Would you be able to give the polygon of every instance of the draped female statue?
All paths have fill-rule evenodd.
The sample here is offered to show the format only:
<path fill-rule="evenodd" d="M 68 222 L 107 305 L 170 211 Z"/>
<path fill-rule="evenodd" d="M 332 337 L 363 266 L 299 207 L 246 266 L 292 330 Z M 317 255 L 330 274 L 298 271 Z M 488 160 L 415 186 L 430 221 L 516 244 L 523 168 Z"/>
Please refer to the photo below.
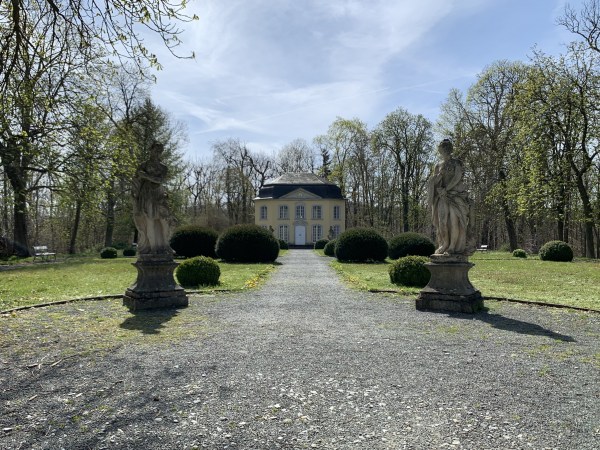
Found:
<path fill-rule="evenodd" d="M 450 140 L 446 139 L 439 144 L 438 149 L 441 159 L 435 166 L 434 171 L 428 182 L 428 191 L 429 203 L 432 209 L 433 224 L 437 232 L 438 247 L 434 254 L 443 255 L 471 255 L 472 251 L 467 241 L 467 233 L 470 217 L 470 206 L 466 188 L 463 182 L 463 165 L 460 160 L 452 157 L 453 146 Z"/>
<path fill-rule="evenodd" d="M 151 148 L 148 160 L 140 164 L 135 175 L 132 188 L 133 198 L 133 214 L 134 222 L 138 231 L 138 254 L 167 254 L 172 255 L 172 251 L 169 245 L 170 231 L 170 214 L 167 199 L 167 193 L 162 185 L 166 179 L 167 173 L 167 166 L 160 161 L 165 147 L 159 143 L 154 143 Z"/>

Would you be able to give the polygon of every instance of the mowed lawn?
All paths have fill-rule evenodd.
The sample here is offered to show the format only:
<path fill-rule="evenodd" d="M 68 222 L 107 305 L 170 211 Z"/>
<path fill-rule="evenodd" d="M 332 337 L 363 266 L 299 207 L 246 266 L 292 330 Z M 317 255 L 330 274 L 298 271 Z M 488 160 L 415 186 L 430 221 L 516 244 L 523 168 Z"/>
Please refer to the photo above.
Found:
<path fill-rule="evenodd" d="M 48 263 L 36 263 L 0 271 L 0 311 L 23 306 L 77 298 L 123 294 L 127 288 L 135 282 L 138 270 L 132 265 L 136 258 L 103 259 L 88 257 L 82 257 Z M 229 264 L 219 262 L 221 270 L 220 285 L 213 287 L 199 287 L 203 291 L 223 290 L 234 291 L 256 287 L 274 267 L 274 264 Z"/>
<path fill-rule="evenodd" d="M 600 310 L 600 261 L 579 259 L 569 263 L 542 261 L 535 257 L 525 259 L 517 258 L 506 252 L 478 252 L 469 259 L 475 265 L 468 274 L 473 285 L 482 292 L 483 296 L 559 304 Z M 408 296 L 417 296 L 420 289 L 394 285 L 390 282 L 388 272 L 390 261 L 379 264 L 365 264 L 341 263 L 332 258 L 332 267 L 358 289 L 367 290 L 393 291 Z"/>

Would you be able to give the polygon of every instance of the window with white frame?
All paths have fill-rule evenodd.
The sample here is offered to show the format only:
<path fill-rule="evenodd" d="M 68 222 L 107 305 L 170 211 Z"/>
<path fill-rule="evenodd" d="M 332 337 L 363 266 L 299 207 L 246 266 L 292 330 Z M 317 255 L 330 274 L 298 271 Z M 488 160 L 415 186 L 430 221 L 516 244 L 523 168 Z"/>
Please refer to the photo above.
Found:
<path fill-rule="evenodd" d="M 322 226 L 317 224 L 312 226 L 312 232 L 313 242 L 315 242 L 322 238 Z"/>
<path fill-rule="evenodd" d="M 341 210 L 340 206 L 334 206 L 333 209 L 333 219 L 336 220 L 340 220 L 341 216 Z"/>
<path fill-rule="evenodd" d="M 287 219 L 289 218 L 288 211 L 288 206 L 286 205 L 280 205 L 279 208 L 279 219 Z"/>
<path fill-rule="evenodd" d="M 278 236 L 279 239 L 284 241 L 287 242 L 289 241 L 288 229 L 288 225 L 279 225 Z"/>
<path fill-rule="evenodd" d="M 260 219 L 262 220 L 266 220 L 267 218 L 267 206 L 261 206 L 260 209 Z"/>
<path fill-rule="evenodd" d="M 333 238 L 337 238 L 340 234 L 340 225 L 333 225 L 332 229 L 333 231 Z"/>
<path fill-rule="evenodd" d="M 322 207 L 319 205 L 313 205 L 312 210 L 312 219 L 314 219 L 318 220 L 322 219 Z"/>
<path fill-rule="evenodd" d="M 298 219 L 304 219 L 305 217 L 305 209 L 304 205 L 296 205 L 296 213 L 295 218 Z"/>

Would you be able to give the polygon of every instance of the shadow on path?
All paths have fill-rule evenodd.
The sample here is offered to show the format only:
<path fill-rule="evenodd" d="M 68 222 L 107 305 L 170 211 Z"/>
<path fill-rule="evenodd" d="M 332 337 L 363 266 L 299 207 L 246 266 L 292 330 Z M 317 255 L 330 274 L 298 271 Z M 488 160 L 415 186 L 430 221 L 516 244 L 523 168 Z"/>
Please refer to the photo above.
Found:
<path fill-rule="evenodd" d="M 163 310 L 143 310 L 132 313 L 134 315 L 127 318 L 120 325 L 121 328 L 133 331 L 137 330 L 142 332 L 144 334 L 159 334 L 165 323 L 180 313 L 175 309 L 165 309 Z"/>
<path fill-rule="evenodd" d="M 516 333 L 537 336 L 546 336 L 558 341 L 569 342 L 577 342 L 572 336 L 560 334 L 536 324 L 519 320 L 506 317 L 499 314 L 492 314 L 487 311 L 483 311 L 476 314 L 470 315 L 459 313 L 446 313 L 451 317 L 466 320 L 479 320 L 487 323 L 495 328 Z"/>

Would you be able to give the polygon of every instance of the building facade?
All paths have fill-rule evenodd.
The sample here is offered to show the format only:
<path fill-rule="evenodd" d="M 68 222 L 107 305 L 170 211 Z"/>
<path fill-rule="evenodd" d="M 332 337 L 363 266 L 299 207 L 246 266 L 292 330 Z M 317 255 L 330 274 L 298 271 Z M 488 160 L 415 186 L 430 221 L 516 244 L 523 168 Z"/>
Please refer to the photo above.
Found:
<path fill-rule="evenodd" d="M 272 231 L 276 237 L 292 245 L 301 246 L 313 245 L 319 239 L 333 239 L 345 230 L 345 200 L 338 186 L 311 173 L 287 173 L 277 178 L 267 181 L 255 199 L 255 223 Z"/>

